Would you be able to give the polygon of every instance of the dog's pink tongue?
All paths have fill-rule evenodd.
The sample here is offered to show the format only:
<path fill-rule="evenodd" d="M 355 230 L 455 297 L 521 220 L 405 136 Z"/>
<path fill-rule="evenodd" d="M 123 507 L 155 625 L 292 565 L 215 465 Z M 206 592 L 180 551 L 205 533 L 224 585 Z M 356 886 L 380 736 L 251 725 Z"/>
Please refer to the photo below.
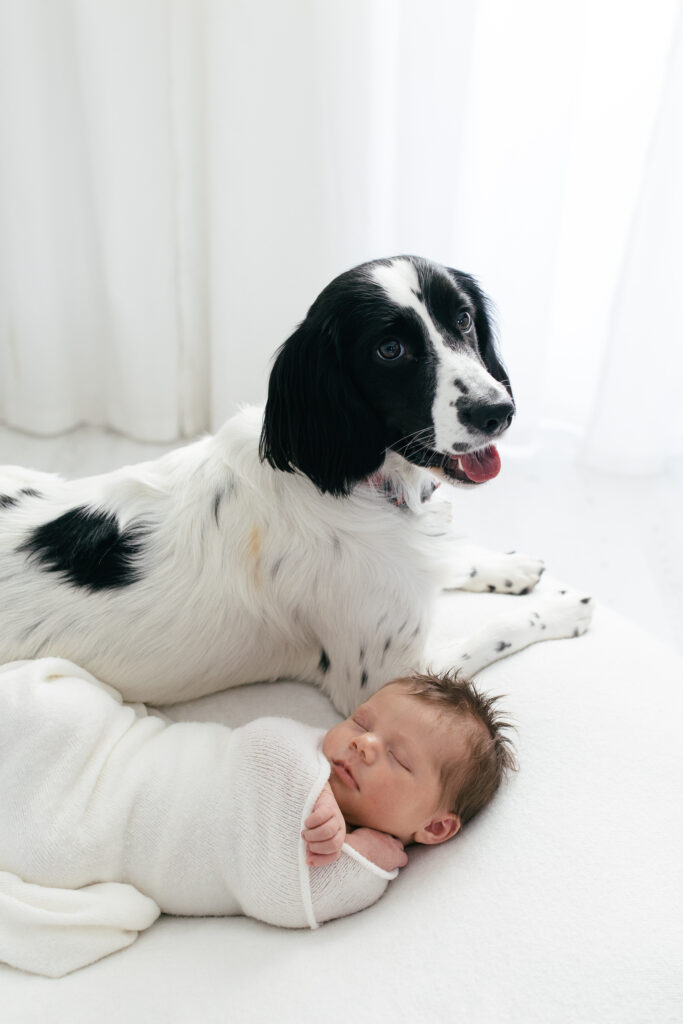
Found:
<path fill-rule="evenodd" d="M 460 456 L 460 465 L 467 477 L 474 482 L 484 482 L 493 478 L 499 473 L 501 466 L 500 456 L 495 446 L 491 445 L 485 449 L 469 454 Z"/>

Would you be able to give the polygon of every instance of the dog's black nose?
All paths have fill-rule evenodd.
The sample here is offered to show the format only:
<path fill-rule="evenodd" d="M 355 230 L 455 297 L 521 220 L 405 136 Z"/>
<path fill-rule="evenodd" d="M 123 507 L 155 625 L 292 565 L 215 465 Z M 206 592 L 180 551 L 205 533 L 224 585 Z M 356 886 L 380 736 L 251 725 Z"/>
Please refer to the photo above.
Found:
<path fill-rule="evenodd" d="M 459 409 L 459 418 L 464 425 L 472 427 L 490 436 L 500 433 L 510 425 L 515 411 L 514 403 L 510 400 L 494 404 L 490 404 L 486 402 L 474 403 Z"/>

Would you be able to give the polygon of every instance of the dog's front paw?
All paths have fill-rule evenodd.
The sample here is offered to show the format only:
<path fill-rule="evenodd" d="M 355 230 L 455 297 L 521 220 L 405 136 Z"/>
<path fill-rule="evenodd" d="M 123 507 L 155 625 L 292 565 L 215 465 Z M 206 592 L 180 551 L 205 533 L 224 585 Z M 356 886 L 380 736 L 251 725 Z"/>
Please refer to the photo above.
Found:
<path fill-rule="evenodd" d="M 593 614 L 593 603 L 591 598 L 569 589 L 560 590 L 540 595 L 531 608 L 529 624 L 540 632 L 538 639 L 557 639 L 578 637 L 588 630 Z"/>
<path fill-rule="evenodd" d="M 464 589 L 480 592 L 492 592 L 516 595 L 529 593 L 536 585 L 545 569 L 544 563 L 540 559 L 517 552 L 511 552 L 507 554 L 490 555 L 490 560 L 473 566 L 469 578 Z"/>

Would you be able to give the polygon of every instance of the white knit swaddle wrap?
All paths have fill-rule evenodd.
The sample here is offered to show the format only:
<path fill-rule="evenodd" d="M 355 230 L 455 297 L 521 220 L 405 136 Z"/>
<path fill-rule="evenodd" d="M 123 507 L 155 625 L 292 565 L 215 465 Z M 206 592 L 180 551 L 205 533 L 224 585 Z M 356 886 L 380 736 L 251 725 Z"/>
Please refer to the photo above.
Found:
<path fill-rule="evenodd" d="M 375 903 L 397 872 L 384 872 L 346 846 L 340 860 L 325 868 L 308 869 L 300 831 L 328 777 L 330 768 L 320 748 L 323 732 L 284 718 L 263 718 L 235 730 L 214 723 L 166 723 L 137 706 L 124 706 L 118 693 L 63 659 L 43 659 L 0 667 L 0 959 L 26 969 L 57 976 L 129 944 L 161 911 L 178 914 L 243 914 L 286 927 L 310 927 Z M 60 929 L 69 933 L 68 941 L 59 942 Z"/>

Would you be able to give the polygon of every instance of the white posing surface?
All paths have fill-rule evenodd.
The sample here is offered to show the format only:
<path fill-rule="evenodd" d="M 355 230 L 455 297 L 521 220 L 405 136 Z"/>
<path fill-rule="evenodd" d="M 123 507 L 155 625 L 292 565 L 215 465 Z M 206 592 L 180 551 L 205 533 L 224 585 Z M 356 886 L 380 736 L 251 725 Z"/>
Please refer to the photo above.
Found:
<path fill-rule="evenodd" d="M 57 982 L 0 968 L 5 1020 L 12 1021 L 118 1023 L 124 1004 L 128 1019 L 144 1021 L 255 1021 L 313 1021 L 346 1022 L 351 999 L 358 1020 L 423 1019 L 527 1024 L 582 1021 L 621 1024 L 676 1021 L 683 996 L 683 934 L 680 908 L 683 829 L 680 819 L 680 723 L 683 712 L 683 663 L 671 652 L 614 614 L 600 607 L 585 637 L 536 645 L 480 673 L 483 687 L 508 694 L 506 702 L 517 722 L 521 771 L 489 808 L 443 848 L 410 850 L 408 865 L 377 906 L 309 933 L 281 931 L 251 920 L 162 918 L 130 948 Z M 322 695 L 304 685 L 280 683 L 246 687 L 170 709 L 173 717 L 242 722 L 263 713 L 287 714 L 324 726 L 336 719 Z M 534 597 L 458 594 L 445 595 L 440 604 L 439 627 L 446 634 L 453 616 L 473 622 L 497 614 L 506 601 L 532 601 Z"/>
<path fill-rule="evenodd" d="M 643 1024 L 679 1021 L 683 995 L 681 764 L 680 722 L 683 712 L 683 662 L 668 648 L 604 607 L 597 608 L 590 631 L 580 639 L 538 644 L 483 671 L 477 679 L 484 689 L 508 695 L 505 704 L 517 722 L 521 770 L 489 808 L 443 848 L 410 850 L 409 863 L 380 902 L 362 914 L 325 925 L 316 932 L 285 932 L 248 919 L 161 919 L 130 948 L 57 982 L 0 967 L 3 1021 L 49 1024 L 118 1024 L 119 1020 L 181 1022 L 347 1021 L 466 1020 L 473 1024 Z M 541 555 L 571 583 L 601 596 L 615 583 L 598 571 L 613 555 L 605 521 L 604 548 L 580 554 L 601 532 L 598 509 L 557 492 L 545 499 L 541 487 L 513 495 L 518 503 L 498 503 L 496 533 L 478 529 L 476 541 L 528 548 Z M 171 709 L 172 717 L 241 723 L 264 714 L 285 714 L 323 727 L 337 720 L 325 697 L 301 684 L 279 683 L 242 688 Z M 446 637 L 456 621 L 459 633 L 497 615 L 512 602 L 532 602 L 534 594 L 524 597 L 451 593 L 440 599 L 437 630 Z M 73 472 L 64 458 L 47 464 L 5 445 L 1 459 Z M 495 480 L 470 509 L 486 506 L 485 525 L 496 517 Z M 533 506 L 544 511 L 537 544 L 531 545 Z M 576 553 L 576 562 L 558 565 L 553 551 Z M 614 525 L 619 537 L 627 530 L 628 502 L 624 502 L 624 519 Z M 631 567 L 644 560 L 640 549 L 630 553 Z M 124 461 L 114 453 L 104 467 Z M 546 574 L 538 589 L 554 586 Z M 458 502 L 466 516 L 468 501 Z"/>

